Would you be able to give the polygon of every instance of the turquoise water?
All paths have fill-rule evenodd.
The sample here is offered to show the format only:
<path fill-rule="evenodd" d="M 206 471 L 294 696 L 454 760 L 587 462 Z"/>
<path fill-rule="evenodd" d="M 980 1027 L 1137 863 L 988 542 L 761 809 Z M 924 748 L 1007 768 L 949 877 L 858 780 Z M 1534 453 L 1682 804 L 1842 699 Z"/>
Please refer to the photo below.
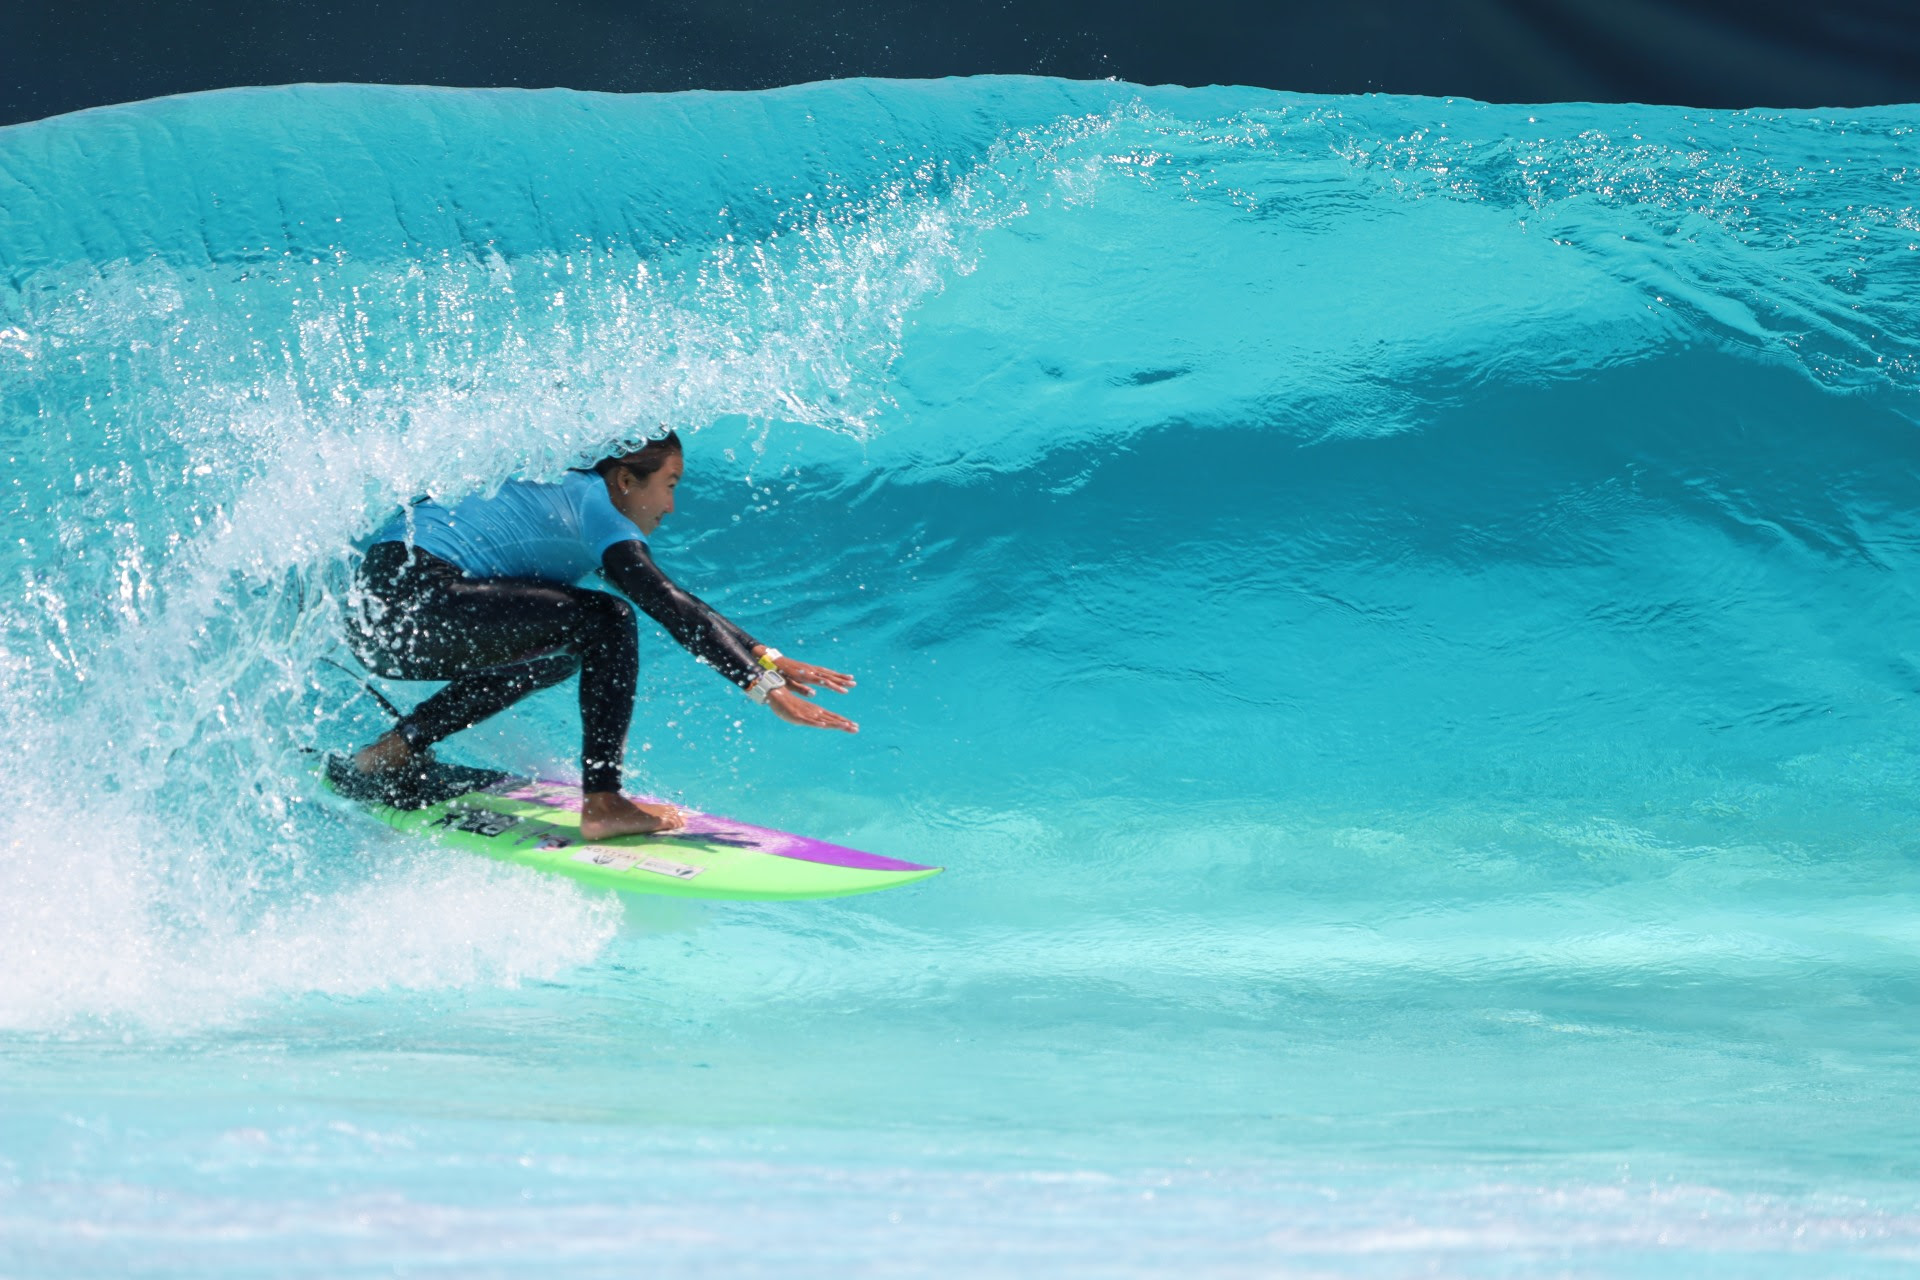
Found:
<path fill-rule="evenodd" d="M 1913 736 L 1920 679 L 1920 173 L 1912 110 L 1737 114 L 992 79 L 658 97 L 305 86 L 161 100 L 0 130 L 0 579 L 0 1263 L 6 1275 L 929 1275 L 1908 1274 L 1920 1258 L 1920 751 Z M 656 546 L 669 569 L 766 640 L 858 674 L 856 739 L 779 726 L 649 632 L 631 754 L 636 789 L 951 870 L 925 885 L 859 900 L 779 906 L 631 901 L 406 842 L 325 800 L 306 752 L 364 740 L 382 716 L 333 666 L 350 547 L 398 501 L 555 473 L 614 434 L 665 420 L 688 432 L 688 483 Z M 565 774 L 578 747 L 569 689 L 453 740 L 454 757 Z"/>

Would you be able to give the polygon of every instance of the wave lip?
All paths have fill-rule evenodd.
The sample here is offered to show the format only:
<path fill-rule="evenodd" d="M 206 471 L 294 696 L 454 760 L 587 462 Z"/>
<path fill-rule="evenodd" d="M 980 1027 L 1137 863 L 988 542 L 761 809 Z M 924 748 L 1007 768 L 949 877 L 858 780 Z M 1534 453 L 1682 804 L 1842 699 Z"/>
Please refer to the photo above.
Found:
<path fill-rule="evenodd" d="M 763 234 L 780 206 L 896 181 L 930 159 L 964 166 L 1009 132 L 1042 127 L 1063 116 L 1104 112 L 1144 92 L 1131 86 L 989 78 L 903 85 L 857 80 L 763 92 L 615 95 L 556 90 L 453 90 L 360 85 L 312 85 L 227 90 L 94 110 L 0 130 L 0 258 L 17 290 L 32 271 L 160 258 L 179 268 L 351 256 L 365 261 L 571 252 L 585 244 L 650 253 L 680 241 L 710 239 L 722 222 L 748 235 Z"/>

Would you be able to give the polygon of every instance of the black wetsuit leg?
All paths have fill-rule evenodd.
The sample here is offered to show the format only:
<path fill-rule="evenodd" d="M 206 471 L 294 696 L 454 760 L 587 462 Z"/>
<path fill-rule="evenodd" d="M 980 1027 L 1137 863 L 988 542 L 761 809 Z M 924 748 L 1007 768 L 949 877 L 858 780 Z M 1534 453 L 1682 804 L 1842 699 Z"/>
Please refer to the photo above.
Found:
<path fill-rule="evenodd" d="M 583 790 L 619 791 L 625 740 L 632 714 L 638 659 L 632 606 L 608 593 L 535 581 L 469 579 L 450 563 L 399 542 L 382 542 L 370 549 L 357 576 L 361 597 L 349 611 L 348 636 L 353 649 L 370 670 L 392 679 L 451 681 L 401 720 L 397 728 L 418 749 L 494 715 L 534 692 L 580 672 Z"/>

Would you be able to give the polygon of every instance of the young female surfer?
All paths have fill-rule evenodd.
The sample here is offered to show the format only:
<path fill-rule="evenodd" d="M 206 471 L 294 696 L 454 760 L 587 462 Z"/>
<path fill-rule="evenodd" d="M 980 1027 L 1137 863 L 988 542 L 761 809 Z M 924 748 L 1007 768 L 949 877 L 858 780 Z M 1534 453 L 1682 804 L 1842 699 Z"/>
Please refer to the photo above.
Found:
<path fill-rule="evenodd" d="M 646 540 L 674 508 L 674 491 L 685 469 L 682 444 L 672 432 L 551 484 L 511 480 L 491 497 L 471 497 L 449 507 L 420 500 L 382 527 L 361 565 L 348 609 L 350 645 L 371 671 L 390 679 L 451 681 L 353 758 L 353 767 L 367 774 L 401 773 L 418 763 L 432 744 L 578 672 L 582 729 L 582 835 L 589 839 L 672 830 L 683 824 L 672 806 L 636 804 L 621 794 L 621 768 L 637 677 L 637 640 L 632 608 L 612 594 L 573 585 L 596 569 L 696 656 L 790 724 L 857 732 L 857 725 L 810 701 L 817 686 L 845 694 L 856 682 L 845 674 L 791 659 L 764 645 L 669 579 L 654 563 Z"/>

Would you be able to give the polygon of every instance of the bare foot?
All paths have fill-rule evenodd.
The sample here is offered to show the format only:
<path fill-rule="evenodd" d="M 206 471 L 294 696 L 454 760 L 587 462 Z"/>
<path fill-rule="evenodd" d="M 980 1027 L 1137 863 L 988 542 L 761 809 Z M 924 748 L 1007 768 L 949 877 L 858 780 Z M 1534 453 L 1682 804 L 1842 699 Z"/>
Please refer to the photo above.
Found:
<path fill-rule="evenodd" d="M 633 834 L 658 834 L 682 829 L 686 821 L 675 806 L 659 804 L 640 805 L 617 792 L 596 792 L 584 794 L 580 828 L 583 839 L 594 840 Z"/>
<path fill-rule="evenodd" d="M 423 765 L 433 763 L 431 751 L 415 752 L 398 730 L 390 730 L 351 757 L 354 768 L 362 774 L 371 775 L 401 770 L 411 765 Z"/>

